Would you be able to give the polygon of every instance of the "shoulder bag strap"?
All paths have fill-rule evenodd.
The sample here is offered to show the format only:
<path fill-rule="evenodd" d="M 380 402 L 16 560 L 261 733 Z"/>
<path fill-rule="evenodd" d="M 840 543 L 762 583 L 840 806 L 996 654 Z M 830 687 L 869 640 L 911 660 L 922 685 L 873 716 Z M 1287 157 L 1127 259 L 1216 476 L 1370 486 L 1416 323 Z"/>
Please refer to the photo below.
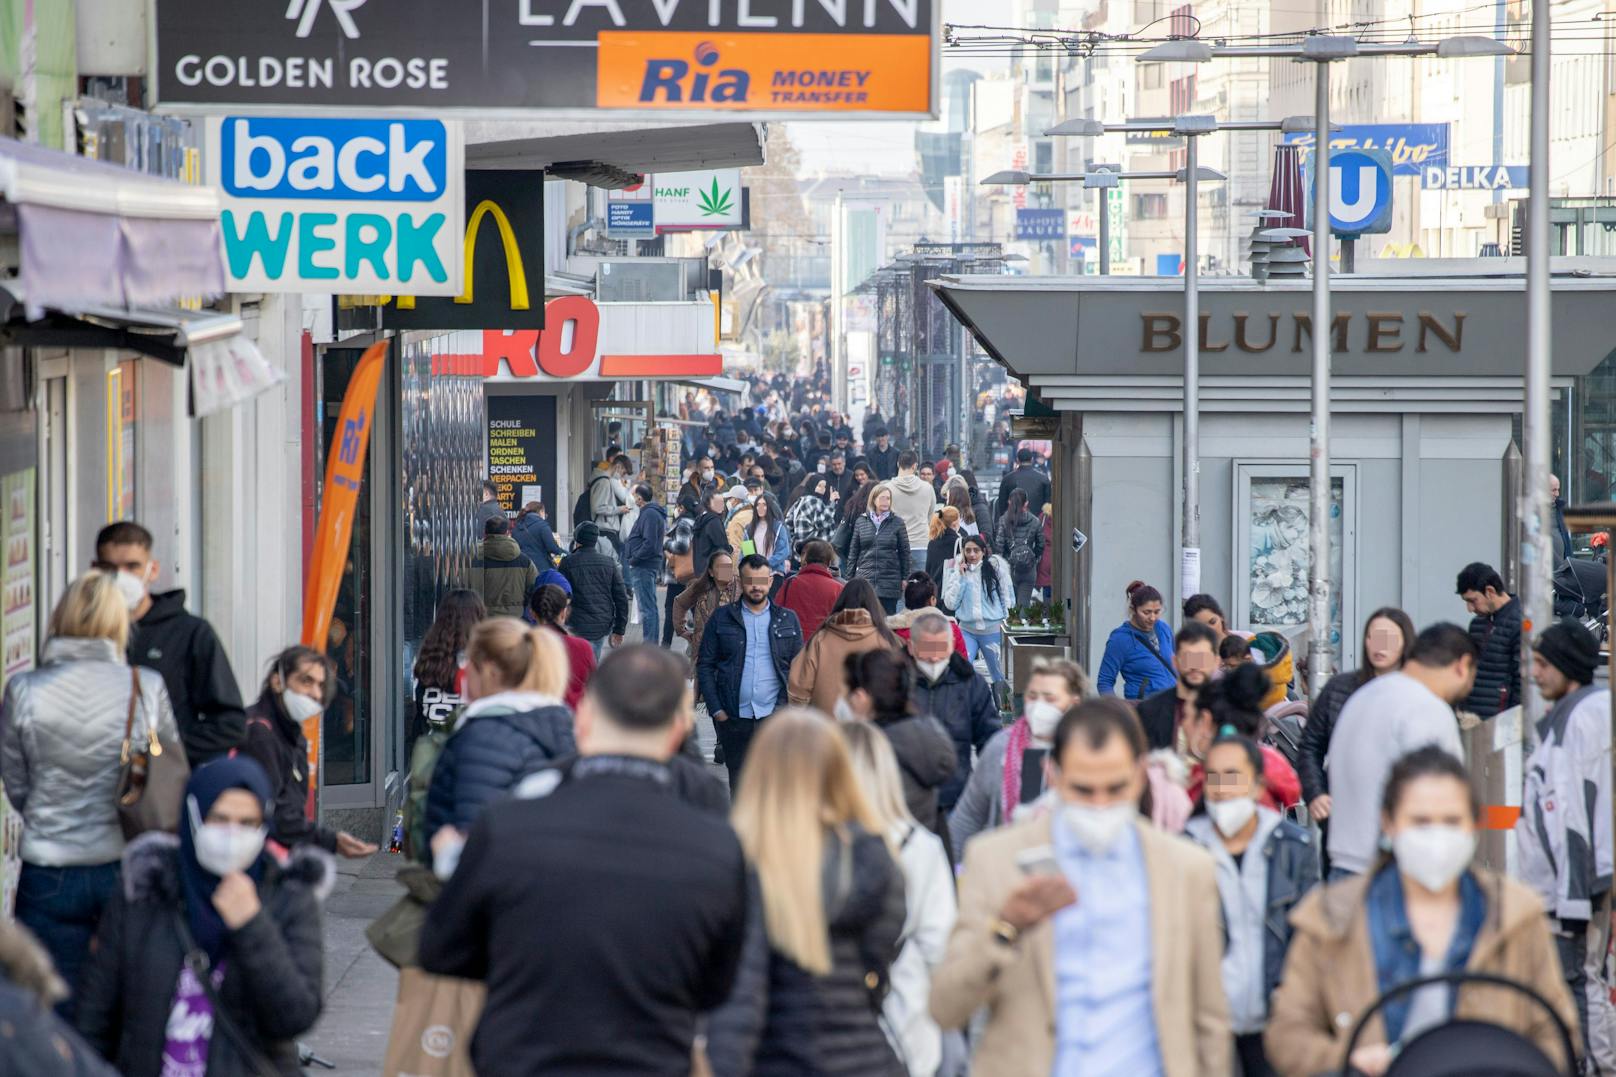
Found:
<path fill-rule="evenodd" d="M 131 691 L 126 714 L 126 721 L 121 752 L 121 763 L 126 766 L 131 756 L 131 745 L 133 733 L 133 724 L 140 698 L 141 692 L 139 680 L 138 666 L 130 665 Z"/>
<path fill-rule="evenodd" d="M 1133 629 L 1145 647 L 1162 665 L 1171 676 L 1177 679 L 1177 672 L 1161 652 L 1159 640 L 1152 635 L 1148 637 L 1141 633 L 1137 629 Z"/>
<path fill-rule="evenodd" d="M 213 970 L 209 958 L 194 941 L 182 909 L 176 908 L 174 912 L 175 925 L 185 953 L 184 962 L 190 969 L 213 1008 L 213 1028 L 224 1033 L 241 1056 L 253 1077 L 279 1077 L 280 1071 L 246 1037 L 229 1012 L 212 979 Z"/>

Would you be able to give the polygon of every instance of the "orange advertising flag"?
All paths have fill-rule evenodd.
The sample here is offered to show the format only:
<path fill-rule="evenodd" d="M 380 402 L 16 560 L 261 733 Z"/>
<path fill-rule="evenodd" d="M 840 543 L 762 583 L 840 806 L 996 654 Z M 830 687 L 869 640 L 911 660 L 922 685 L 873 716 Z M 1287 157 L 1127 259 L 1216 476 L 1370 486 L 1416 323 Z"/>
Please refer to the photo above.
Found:
<path fill-rule="evenodd" d="M 362 355 L 350 379 L 338 417 L 334 438 L 330 445 L 312 556 L 308 567 L 301 643 L 323 652 L 326 648 L 336 597 L 347 560 L 357 500 L 361 484 L 379 384 L 384 371 L 388 341 L 372 344 Z M 319 754 L 321 715 L 316 715 L 304 721 L 304 732 L 308 742 L 311 807 Z"/>

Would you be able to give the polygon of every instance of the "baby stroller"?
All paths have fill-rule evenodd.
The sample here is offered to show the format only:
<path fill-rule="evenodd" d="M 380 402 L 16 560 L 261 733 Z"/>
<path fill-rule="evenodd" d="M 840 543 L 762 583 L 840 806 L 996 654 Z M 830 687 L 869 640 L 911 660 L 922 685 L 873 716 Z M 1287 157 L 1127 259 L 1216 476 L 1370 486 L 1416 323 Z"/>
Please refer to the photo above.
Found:
<path fill-rule="evenodd" d="M 1496 1024 L 1470 1019 L 1455 1019 L 1426 1029 L 1398 1050 L 1384 1077 L 1577 1077 L 1576 1045 L 1573 1034 L 1548 1001 L 1531 988 L 1504 977 L 1459 971 L 1406 981 L 1382 995 L 1362 1014 L 1348 1039 L 1341 1071 L 1342 1077 L 1353 1077 L 1357 1072 L 1347 1064 L 1370 1020 L 1390 1001 L 1429 985 L 1449 985 L 1457 991 L 1467 985 L 1482 984 L 1504 988 L 1524 995 L 1549 1014 L 1559 1034 L 1567 1067 L 1559 1069 L 1540 1047 L 1520 1033 Z"/>
<path fill-rule="evenodd" d="M 1575 619 L 1589 629 L 1601 643 L 1605 642 L 1608 634 L 1606 624 L 1608 596 L 1606 595 L 1607 567 L 1603 561 L 1570 557 L 1558 566 L 1553 575 L 1553 606 L 1556 617 Z"/>

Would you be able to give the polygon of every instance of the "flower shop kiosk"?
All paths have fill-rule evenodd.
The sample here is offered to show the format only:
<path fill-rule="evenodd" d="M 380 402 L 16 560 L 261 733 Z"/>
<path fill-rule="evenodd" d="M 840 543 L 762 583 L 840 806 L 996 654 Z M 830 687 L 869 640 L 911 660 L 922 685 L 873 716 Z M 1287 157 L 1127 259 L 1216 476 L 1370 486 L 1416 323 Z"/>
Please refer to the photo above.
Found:
<path fill-rule="evenodd" d="M 1397 263 L 1398 276 L 1348 275 L 1334 281 L 1331 494 L 1332 639 L 1341 669 L 1358 663 L 1362 619 L 1379 605 L 1400 605 L 1420 624 L 1467 617 L 1453 587 L 1457 570 L 1474 559 L 1508 568 L 1526 334 L 1524 284 L 1518 260 L 1429 263 L 1441 276 L 1409 276 L 1410 262 Z M 1125 586 L 1141 578 L 1161 589 L 1173 624 L 1181 621 L 1178 573 L 1182 478 L 1182 281 L 1176 278 L 956 276 L 933 283 L 982 348 L 1029 389 L 1028 425 L 1042 424 L 1053 438 L 1058 592 L 1070 600 L 1069 631 L 1075 654 L 1092 670 L 1109 632 L 1126 617 Z M 1201 589 L 1218 597 L 1234 627 L 1296 634 L 1306 623 L 1310 332 L 1309 282 L 1211 278 L 1201 284 Z M 1554 283 L 1554 380 L 1559 408 L 1576 384 L 1616 350 L 1616 275 L 1557 276 Z M 1075 556 L 1063 540 L 1077 527 L 1090 538 Z M 1455 275 L 1484 267 L 1493 275 Z"/>

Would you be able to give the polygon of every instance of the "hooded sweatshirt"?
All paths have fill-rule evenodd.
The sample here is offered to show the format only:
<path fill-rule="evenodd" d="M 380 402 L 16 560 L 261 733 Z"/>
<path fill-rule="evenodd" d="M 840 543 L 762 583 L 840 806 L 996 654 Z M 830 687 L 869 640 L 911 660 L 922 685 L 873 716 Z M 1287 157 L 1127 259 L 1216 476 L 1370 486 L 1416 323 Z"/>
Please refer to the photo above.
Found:
<path fill-rule="evenodd" d="M 239 746 L 245 735 L 246 718 L 240 691 L 223 646 L 209 622 L 185 610 L 185 591 L 174 590 L 152 595 L 152 605 L 144 616 L 132 624 L 127 653 L 130 663 L 157 671 L 163 678 L 186 751 L 187 758 L 193 768 Z"/>
<path fill-rule="evenodd" d="M 792 662 L 788 679 L 788 694 L 792 705 L 807 705 L 830 715 L 845 688 L 844 662 L 849 654 L 875 650 L 889 646 L 874 624 L 868 611 L 863 609 L 848 609 L 829 617 Z"/>
<path fill-rule="evenodd" d="M 929 530 L 931 514 L 937 503 L 936 492 L 932 485 L 914 473 L 899 476 L 888 484 L 893 490 L 891 510 L 904 521 L 908 534 L 911 549 L 926 549 L 929 544 Z"/>

